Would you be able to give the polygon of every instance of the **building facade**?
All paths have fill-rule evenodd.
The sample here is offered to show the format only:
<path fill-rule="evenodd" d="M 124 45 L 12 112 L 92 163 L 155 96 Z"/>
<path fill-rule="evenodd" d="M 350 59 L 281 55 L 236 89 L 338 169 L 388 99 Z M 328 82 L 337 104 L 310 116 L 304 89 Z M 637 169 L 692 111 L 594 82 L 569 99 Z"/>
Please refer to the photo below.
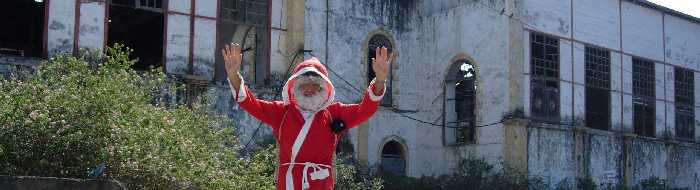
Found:
<path fill-rule="evenodd" d="M 231 42 L 241 43 L 244 50 L 243 76 L 255 93 L 266 99 L 279 99 L 279 88 L 287 77 L 289 68 L 305 58 L 318 57 L 330 70 L 330 77 L 337 89 L 337 100 L 356 103 L 373 75 L 370 64 L 374 48 L 384 46 L 399 54 L 396 64 L 392 65 L 387 94 L 377 115 L 347 134 L 355 158 L 378 170 L 411 176 L 450 174 L 460 159 L 471 157 L 483 158 L 508 171 L 518 171 L 542 178 L 551 185 L 576 183 L 576 179 L 589 177 L 599 184 L 637 184 L 652 177 L 666 179 L 671 186 L 700 189 L 700 109 L 700 32 L 700 19 L 689 16 L 642 0 L 500 0 L 496 1 L 424 0 L 327 0 L 323 1 L 239 0 L 202 1 L 186 0 L 60 0 L 11 0 L 1 13 L 19 15 L 34 15 L 19 17 L 8 14 L 0 21 L 23 32 L 2 31 L 0 72 L 7 76 L 24 68 L 30 68 L 41 59 L 60 53 L 76 53 L 82 48 L 99 50 L 112 43 L 123 43 L 135 49 L 134 56 L 140 58 L 135 70 L 159 65 L 167 73 L 198 89 L 174 95 L 185 99 L 205 95 L 214 96 L 215 108 L 235 119 L 243 140 L 266 138 L 270 131 L 237 107 L 230 94 L 218 49 Z"/>

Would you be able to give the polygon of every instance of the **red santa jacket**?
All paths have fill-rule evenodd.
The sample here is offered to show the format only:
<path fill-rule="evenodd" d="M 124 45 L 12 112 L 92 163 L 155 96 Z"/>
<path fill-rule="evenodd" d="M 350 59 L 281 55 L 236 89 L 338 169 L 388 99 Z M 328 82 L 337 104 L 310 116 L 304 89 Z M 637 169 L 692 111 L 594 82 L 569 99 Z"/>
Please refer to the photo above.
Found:
<path fill-rule="evenodd" d="M 356 126 L 370 118 L 376 111 L 385 89 L 378 96 L 373 92 L 374 86 L 374 81 L 371 82 L 369 88 L 364 93 L 362 101 L 358 104 L 346 104 L 334 101 L 335 92 L 332 83 L 327 77 L 326 68 L 314 57 L 298 65 L 294 70 L 294 74 L 287 81 L 282 91 L 283 101 L 268 101 L 257 99 L 247 88 L 243 82 L 240 86 L 242 88 L 238 91 L 231 87 L 234 96 L 241 107 L 254 117 L 272 127 L 276 142 L 278 146 L 278 158 L 277 189 L 293 190 L 314 189 L 326 190 L 333 189 L 334 181 L 333 159 L 337 143 L 343 133 L 336 134 L 332 132 L 329 126 L 334 119 L 339 119 L 344 122 L 347 130 Z M 292 88 L 296 77 L 307 72 L 314 72 L 318 74 L 326 81 L 325 88 L 328 97 L 322 109 L 316 112 L 299 111 L 292 93 Z"/>

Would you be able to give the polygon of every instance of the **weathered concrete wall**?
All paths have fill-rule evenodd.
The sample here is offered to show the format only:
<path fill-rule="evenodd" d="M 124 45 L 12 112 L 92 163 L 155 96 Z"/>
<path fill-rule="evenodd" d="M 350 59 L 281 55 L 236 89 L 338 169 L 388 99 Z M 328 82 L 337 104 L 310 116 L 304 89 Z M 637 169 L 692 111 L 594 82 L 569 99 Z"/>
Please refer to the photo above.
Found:
<path fill-rule="evenodd" d="M 663 15 L 661 12 L 632 3 L 626 1 L 622 1 L 622 35 L 623 51 L 625 51 L 635 55 L 656 60 L 664 60 L 663 37 Z"/>
<path fill-rule="evenodd" d="M 207 92 L 203 93 L 215 103 L 212 105 L 214 109 L 232 119 L 234 123 L 235 130 L 238 135 L 240 142 L 244 145 L 248 143 L 252 137 L 255 141 L 251 142 L 250 146 L 255 146 L 255 142 L 264 140 L 267 138 L 271 138 L 272 130 L 268 125 L 264 124 L 261 125 L 261 121 L 258 120 L 250 115 L 241 108 L 235 100 L 232 95 L 231 89 L 227 81 L 215 81 L 210 84 Z M 260 86 L 246 83 L 250 90 L 255 94 L 256 98 L 266 100 L 281 100 L 280 91 L 280 83 L 274 83 L 269 86 Z M 274 75 L 274 80 L 279 81 L 280 76 Z M 257 133 L 254 131 L 258 130 Z"/>
<path fill-rule="evenodd" d="M 443 87 L 447 70 L 457 56 L 467 58 L 477 66 L 477 81 L 488 81 L 491 86 L 508 86 L 507 60 L 502 56 L 508 53 L 508 20 L 485 6 L 491 6 L 497 9 L 505 7 L 505 1 L 489 2 L 442 1 L 437 3 L 425 1 L 329 1 L 328 5 L 323 2 L 307 2 L 305 24 L 305 49 L 310 49 L 333 70 L 349 82 L 352 87 L 340 80 L 338 75 L 330 75 L 337 89 L 337 99 L 346 102 L 357 102 L 361 95 L 353 88 L 366 89 L 366 44 L 372 34 L 383 33 L 392 41 L 395 51 L 399 53 L 398 66 L 394 68 L 394 106 L 402 110 L 408 110 L 407 115 L 431 122 L 441 123 Z M 408 149 L 407 172 L 412 176 L 443 174 L 455 166 L 459 157 L 473 156 L 483 157 L 499 166 L 503 156 L 503 127 L 499 125 L 477 129 L 477 144 L 455 147 L 442 146 L 442 128 L 415 122 L 381 107 L 377 114 L 365 124 L 350 132 L 360 159 L 365 159 L 372 165 L 379 163 L 382 145 L 387 139 L 399 137 Z M 479 85 L 477 97 L 490 97 L 477 99 L 477 124 L 484 124 L 499 121 L 508 107 L 508 88 L 491 88 Z"/>
<path fill-rule="evenodd" d="M 573 133 L 569 130 L 561 130 L 542 128 L 531 128 L 528 128 L 528 172 L 530 176 L 541 177 L 545 182 L 549 183 L 553 187 L 559 183 L 575 175 L 574 152 L 574 138 Z"/>
<path fill-rule="evenodd" d="M 700 70 L 700 24 L 697 22 L 693 22 L 671 15 L 664 15 L 665 37 L 664 35 L 665 43 L 665 61 L 673 65 L 687 68 L 691 68 L 695 70 Z"/>
<path fill-rule="evenodd" d="M 74 45 L 75 13 L 75 3 L 78 1 L 58 1 L 49 3 L 47 39 L 48 37 L 47 46 L 47 50 L 50 57 L 56 53 L 72 53 Z"/>
<path fill-rule="evenodd" d="M 164 40 L 166 40 L 165 52 L 165 65 L 166 73 L 182 75 L 187 74 L 189 61 L 189 45 L 191 36 L 190 33 L 190 16 L 170 13 L 166 15 L 167 21 L 166 36 Z M 190 13 L 191 11 L 190 6 L 192 1 L 184 0 L 171 0 L 168 4 L 168 10 L 183 13 Z"/>
<path fill-rule="evenodd" d="M 199 77 L 201 77 L 207 80 L 211 80 L 214 78 L 214 74 L 216 49 L 217 23 L 216 19 L 217 15 L 217 1 L 195 1 L 195 16 L 194 24 L 193 53 L 193 74 Z"/>
<path fill-rule="evenodd" d="M 668 179 L 668 174 L 666 168 L 666 164 L 668 161 L 668 153 L 663 143 L 657 143 L 647 140 L 632 140 L 631 145 L 630 160 L 632 172 L 630 182 L 633 184 L 639 184 L 643 180 L 647 179 L 653 176 L 664 179 Z"/>
<path fill-rule="evenodd" d="M 573 22 L 574 38 L 583 41 L 600 46 L 612 49 L 619 50 L 620 48 L 620 22 L 619 1 L 615 0 L 590 0 L 586 1 L 573 1 Z"/>
<path fill-rule="evenodd" d="M 105 2 L 91 1 L 80 1 L 80 24 L 79 28 L 78 43 L 80 49 L 84 48 L 98 50 L 102 50 L 105 43 L 105 19 L 106 4 Z"/>
<path fill-rule="evenodd" d="M 622 138 L 618 136 L 608 134 L 582 133 L 575 134 L 582 136 L 582 142 L 576 142 L 584 145 L 582 151 L 576 151 L 579 153 L 584 153 L 582 163 L 582 173 L 592 178 L 597 184 L 606 184 L 615 185 L 621 182 L 622 170 L 622 159 L 623 155 Z"/>
<path fill-rule="evenodd" d="M 674 186 L 681 187 L 690 187 L 693 189 L 700 189 L 700 151 L 696 148 L 688 147 L 683 145 L 681 146 L 668 146 L 669 154 L 668 163 L 667 167 L 669 176 L 669 183 Z"/>
<path fill-rule="evenodd" d="M 700 24 L 653 9 L 641 6 L 634 2 L 606 0 L 586 1 L 559 1 L 550 0 L 546 1 L 524 0 L 519 8 L 526 29 L 523 40 L 525 52 L 522 97 L 525 115 L 529 116 L 530 102 L 529 69 L 529 31 L 542 32 L 560 38 L 560 114 L 563 126 L 541 126 L 537 124 L 528 128 L 528 171 L 530 175 L 544 177 L 553 186 L 575 178 L 590 177 L 598 184 L 612 184 L 620 182 L 635 185 L 653 176 L 669 180 L 671 186 L 697 188 L 697 153 L 700 149 L 696 143 L 675 143 L 674 65 L 697 70 L 698 42 Z M 592 45 L 611 49 L 611 131 L 604 131 L 581 128 L 585 117 L 585 47 Z M 633 57 L 647 58 L 655 62 L 656 110 L 656 137 L 650 138 L 633 135 L 632 78 Z M 696 86 L 695 97 L 700 97 L 700 87 Z M 571 130 L 571 117 L 576 127 Z M 573 24 L 573 33 L 566 31 Z M 700 82 L 696 72 L 696 83 Z M 696 121 L 696 132 L 700 125 Z"/>
<path fill-rule="evenodd" d="M 521 20 L 525 23 L 527 28 L 535 29 L 546 33 L 569 37 L 572 35 L 571 10 L 571 0 L 521 0 L 522 8 L 517 10 L 521 11 Z"/>
<path fill-rule="evenodd" d="M 37 58 L 13 57 L 15 56 L 0 56 L 0 76 L 5 79 L 9 79 L 13 77 L 19 78 L 24 73 L 28 73 L 33 71 L 34 66 L 38 65 L 41 61 L 41 59 Z"/>

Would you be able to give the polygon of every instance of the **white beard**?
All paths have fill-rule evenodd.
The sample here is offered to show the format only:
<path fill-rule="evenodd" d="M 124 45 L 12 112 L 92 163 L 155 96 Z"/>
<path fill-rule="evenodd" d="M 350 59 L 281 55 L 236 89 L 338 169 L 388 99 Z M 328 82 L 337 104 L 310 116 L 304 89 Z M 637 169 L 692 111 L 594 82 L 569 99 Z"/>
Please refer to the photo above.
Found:
<path fill-rule="evenodd" d="M 314 112 L 319 110 L 322 108 L 328 97 L 328 95 L 323 87 L 321 89 L 319 92 L 311 96 L 305 96 L 301 90 L 300 87 L 302 85 L 294 85 L 293 92 L 293 96 L 295 97 L 297 105 L 303 111 L 312 111 Z M 296 82 L 300 82 L 302 81 L 298 81 Z"/>

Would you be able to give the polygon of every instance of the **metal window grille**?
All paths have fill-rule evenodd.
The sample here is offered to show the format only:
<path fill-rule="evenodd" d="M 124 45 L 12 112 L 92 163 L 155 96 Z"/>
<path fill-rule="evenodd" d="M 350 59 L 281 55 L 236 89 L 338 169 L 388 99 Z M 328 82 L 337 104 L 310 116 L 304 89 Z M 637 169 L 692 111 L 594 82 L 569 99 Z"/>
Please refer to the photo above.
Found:
<path fill-rule="evenodd" d="M 138 9 L 143 9 L 155 11 L 159 12 L 162 11 L 162 0 L 139 0 L 134 2 L 135 3 L 134 7 Z"/>
<path fill-rule="evenodd" d="M 639 135 L 653 137 L 655 136 L 655 68 L 653 62 L 646 60 L 637 58 L 633 58 L 633 118 L 634 132 Z"/>
<path fill-rule="evenodd" d="M 268 13 L 268 4 L 266 0 L 222 0 L 221 2 L 220 15 L 222 20 L 239 24 L 244 24 L 260 26 L 265 26 L 267 21 Z"/>
<path fill-rule="evenodd" d="M 610 52 L 602 48 L 586 47 L 585 50 L 585 79 L 586 85 L 585 98 L 586 106 L 585 110 L 586 120 L 586 126 L 592 128 L 604 130 L 609 129 L 610 123 Z"/>
<path fill-rule="evenodd" d="M 676 67 L 674 72 L 675 78 L 675 104 L 676 110 L 675 114 L 676 124 L 676 135 L 679 139 L 691 141 L 694 137 L 694 130 L 695 126 L 694 117 L 695 112 L 694 109 L 694 75 L 692 70 Z"/>
<path fill-rule="evenodd" d="M 535 33 L 531 33 L 531 72 L 531 109 L 532 117 L 547 121 L 557 121 L 559 118 L 559 59 L 560 55 L 559 48 L 559 41 L 557 38 Z"/>
<path fill-rule="evenodd" d="M 221 0 L 219 10 L 219 43 L 222 49 L 223 45 L 231 43 L 238 43 L 242 45 L 244 63 L 241 68 L 242 74 L 245 80 L 251 82 L 248 84 L 263 85 L 269 85 L 271 79 L 268 60 L 269 38 L 267 34 L 270 28 L 267 23 L 269 16 L 268 9 L 269 3 L 265 0 Z M 225 72 L 224 64 L 222 63 L 216 66 L 215 76 L 217 80 L 224 80 L 227 76 Z M 217 58 L 217 62 L 223 62 L 223 58 Z"/>

